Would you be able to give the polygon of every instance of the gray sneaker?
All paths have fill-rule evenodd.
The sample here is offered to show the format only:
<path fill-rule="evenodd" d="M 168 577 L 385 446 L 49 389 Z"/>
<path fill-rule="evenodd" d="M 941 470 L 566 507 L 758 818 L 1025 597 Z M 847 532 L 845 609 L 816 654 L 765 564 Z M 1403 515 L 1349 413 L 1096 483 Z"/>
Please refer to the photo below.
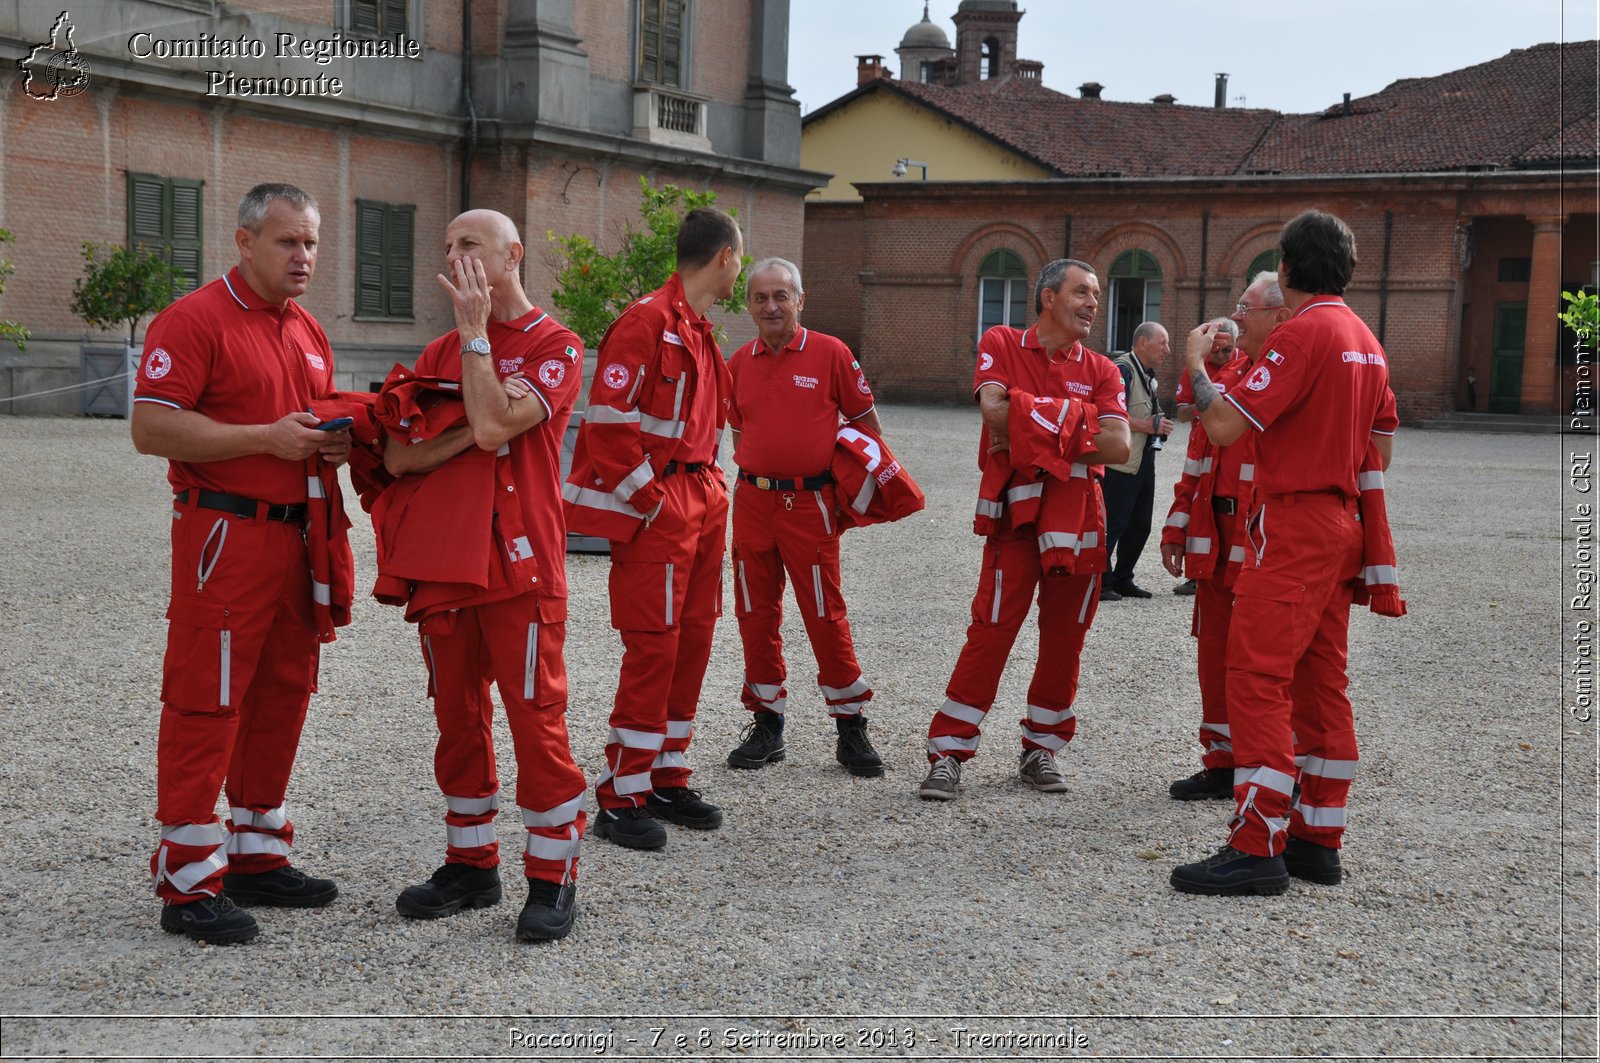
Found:
<path fill-rule="evenodd" d="M 932 762 L 929 773 L 918 791 L 920 798 L 945 801 L 951 800 L 957 795 L 962 764 L 953 756 L 943 756 Z"/>
<path fill-rule="evenodd" d="M 1037 791 L 1051 793 L 1068 790 L 1067 782 L 1057 766 L 1053 752 L 1045 749 L 1029 749 L 1022 751 L 1019 768 L 1019 773 L 1022 779 L 1027 782 Z"/>

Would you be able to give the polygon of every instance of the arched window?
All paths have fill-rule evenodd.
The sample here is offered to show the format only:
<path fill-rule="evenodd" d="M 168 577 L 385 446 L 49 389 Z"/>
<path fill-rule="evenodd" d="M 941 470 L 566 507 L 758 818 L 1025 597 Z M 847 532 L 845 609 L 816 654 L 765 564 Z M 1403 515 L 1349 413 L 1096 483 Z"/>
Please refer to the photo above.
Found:
<path fill-rule="evenodd" d="M 982 43 L 982 58 L 983 68 L 980 76 L 985 79 L 992 79 L 1000 76 L 1000 65 L 1001 45 L 998 37 L 988 37 Z"/>
<path fill-rule="evenodd" d="M 1000 324 L 1022 329 L 1026 320 L 1029 292 L 1027 271 L 1020 257 L 1011 251 L 1000 250 L 991 253 L 982 260 L 977 271 L 979 290 L 979 312 L 978 337 L 990 328 Z"/>
<path fill-rule="evenodd" d="M 1130 351 L 1134 330 L 1144 321 L 1159 322 L 1162 296 L 1161 270 L 1153 255 L 1141 250 L 1130 250 L 1117 257 L 1109 270 L 1109 310 L 1107 348 L 1111 351 Z"/>
<path fill-rule="evenodd" d="M 1263 271 L 1276 271 L 1281 255 L 1281 251 L 1276 248 L 1263 252 L 1253 258 L 1245 274 L 1244 282 L 1247 287 L 1256 275 Z"/>

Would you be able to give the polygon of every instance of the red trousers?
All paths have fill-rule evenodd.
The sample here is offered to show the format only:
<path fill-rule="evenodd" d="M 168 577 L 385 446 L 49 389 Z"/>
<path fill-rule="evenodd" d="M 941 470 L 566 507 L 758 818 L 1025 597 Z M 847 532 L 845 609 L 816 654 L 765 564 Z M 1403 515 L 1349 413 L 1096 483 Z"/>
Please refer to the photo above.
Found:
<path fill-rule="evenodd" d="M 255 873 L 286 865 L 294 833 L 284 805 L 287 784 L 317 673 L 319 647 L 313 622 L 309 560 L 301 526 L 239 517 L 197 507 L 193 500 L 173 506 L 172 577 L 168 640 L 163 666 L 162 711 L 157 751 L 157 817 L 163 828 L 151 865 L 157 896 L 179 904 L 219 892 L 223 871 Z M 224 787 L 231 810 L 226 832 L 216 815 L 216 799 Z"/>
<path fill-rule="evenodd" d="M 1309 493 L 1268 497 L 1252 515 L 1244 570 L 1236 581 L 1226 680 L 1234 757 L 1236 810 L 1229 844 L 1245 852 L 1265 856 L 1282 852 L 1288 833 L 1328 847 L 1339 847 L 1346 824 L 1346 801 L 1358 756 L 1346 675 L 1349 608 L 1362 561 L 1363 539 L 1354 501 L 1337 494 Z M 1294 800 L 1297 743 L 1305 758 L 1298 774 L 1300 797 Z"/>
<path fill-rule="evenodd" d="M 493 705 L 489 688 L 492 680 L 499 690 L 513 742 L 517 768 L 516 797 L 527 832 L 524 860 L 524 876 L 560 883 L 574 880 L 587 813 L 583 810 L 586 781 L 571 752 L 566 723 L 568 689 L 563 655 L 565 620 L 544 620 L 541 615 L 564 616 L 564 603 L 525 595 L 427 616 L 418 625 L 439 734 L 434 760 L 435 776 L 446 803 L 447 862 L 492 868 L 500 863 L 494 821 L 499 805 L 499 784 L 492 738 Z"/>
<path fill-rule="evenodd" d="M 1219 521 L 1214 545 L 1216 561 L 1212 577 L 1196 581 L 1191 634 L 1197 639 L 1197 672 L 1201 698 L 1202 718 L 1199 730 L 1203 766 L 1208 769 L 1231 769 L 1234 765 L 1227 701 L 1227 656 L 1234 597 L 1233 589 L 1225 584 L 1228 568 L 1227 561 L 1231 547 L 1231 521 Z"/>
<path fill-rule="evenodd" d="M 840 537 L 832 484 L 816 491 L 771 492 L 742 481 L 735 485 L 732 522 L 734 600 L 745 660 L 744 706 L 751 711 L 786 712 L 786 672 L 780 629 L 786 572 L 818 665 L 817 681 L 832 717 L 859 715 L 874 694 L 863 678 L 853 645 L 840 579 Z"/>
<path fill-rule="evenodd" d="M 721 612 L 722 574 L 729 504 L 720 473 L 704 470 L 667 476 L 662 507 L 650 526 L 641 528 L 630 543 L 613 542 L 609 586 L 612 626 L 619 631 L 624 648 L 603 772 L 596 787 L 597 802 L 603 809 L 640 805 L 654 788 L 685 787 L 691 774 L 685 755 L 710 654 L 715 623 Z"/>
<path fill-rule="evenodd" d="M 1023 749 L 1059 750 L 1074 736 L 1076 721 L 1074 709 L 1082 647 L 1097 610 L 1101 574 L 1044 575 L 1035 535 L 1008 532 L 989 537 L 984 545 L 982 569 L 965 642 L 946 690 L 947 700 L 931 721 L 928 734 L 928 759 L 952 756 L 963 762 L 975 755 L 982 723 L 993 702 L 1008 656 L 1038 587 L 1039 653 L 1029 690 L 1027 711 L 1020 724 Z"/>

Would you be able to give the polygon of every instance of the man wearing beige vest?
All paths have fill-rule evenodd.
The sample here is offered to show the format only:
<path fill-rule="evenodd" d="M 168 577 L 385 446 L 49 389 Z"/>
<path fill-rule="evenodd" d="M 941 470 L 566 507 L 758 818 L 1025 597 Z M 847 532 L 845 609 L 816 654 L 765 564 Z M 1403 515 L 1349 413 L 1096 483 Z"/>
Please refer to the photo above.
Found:
<path fill-rule="evenodd" d="M 1162 415 L 1156 395 L 1156 380 L 1152 366 L 1160 364 L 1171 353 L 1167 331 L 1159 324 L 1148 320 L 1134 330 L 1131 353 L 1114 356 L 1113 360 L 1124 380 L 1131 438 L 1130 460 L 1120 465 L 1107 465 L 1102 486 L 1106 512 L 1107 571 L 1101 590 L 1101 601 L 1152 597 L 1151 593 L 1134 583 L 1134 568 L 1150 534 L 1155 491 L 1154 463 L 1160 440 L 1172 431 L 1173 422 Z"/>

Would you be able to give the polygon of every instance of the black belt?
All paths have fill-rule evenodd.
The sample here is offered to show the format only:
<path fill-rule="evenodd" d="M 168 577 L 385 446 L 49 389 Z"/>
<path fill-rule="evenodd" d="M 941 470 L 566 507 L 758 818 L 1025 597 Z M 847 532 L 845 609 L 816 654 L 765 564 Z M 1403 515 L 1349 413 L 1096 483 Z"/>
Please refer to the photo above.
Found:
<path fill-rule="evenodd" d="M 263 503 L 246 497 L 204 490 L 199 490 L 197 503 L 199 507 L 230 513 L 246 519 L 255 519 Z M 288 504 L 267 504 L 264 515 L 266 520 L 285 523 L 303 523 L 306 517 L 307 507 L 305 503 Z M 190 493 L 186 490 L 175 494 L 175 502 L 187 503 Z"/>
<path fill-rule="evenodd" d="M 1229 515 L 1233 515 L 1237 513 L 1238 507 L 1238 503 L 1236 499 L 1231 497 L 1212 496 L 1212 507 L 1214 511 Z"/>
<path fill-rule="evenodd" d="M 816 476 L 799 479 L 775 479 L 753 475 L 741 469 L 740 478 L 762 490 L 792 491 L 799 490 L 816 491 L 834 481 L 830 473 L 826 471 Z"/>
<path fill-rule="evenodd" d="M 669 460 L 663 468 L 662 477 L 670 476 L 678 472 L 693 473 L 698 472 L 707 467 L 707 463 L 693 462 L 679 462 L 675 460 Z"/>

